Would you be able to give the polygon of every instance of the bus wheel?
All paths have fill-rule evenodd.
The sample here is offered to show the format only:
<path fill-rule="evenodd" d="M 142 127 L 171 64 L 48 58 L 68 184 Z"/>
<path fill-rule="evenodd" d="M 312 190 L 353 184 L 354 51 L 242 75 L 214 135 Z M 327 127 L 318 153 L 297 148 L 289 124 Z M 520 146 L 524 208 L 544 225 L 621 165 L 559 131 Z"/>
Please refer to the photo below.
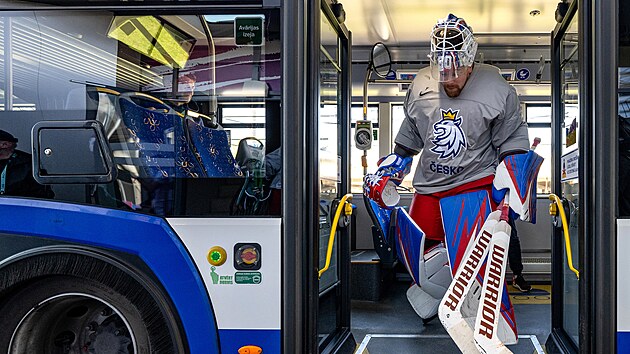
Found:
<path fill-rule="evenodd" d="M 178 331 L 176 321 L 170 311 L 137 281 L 117 268 L 93 259 L 91 264 L 82 262 L 82 267 L 67 267 L 63 266 L 54 270 L 33 266 L 65 261 L 77 257 L 84 260 L 90 258 L 74 255 L 50 255 L 39 258 L 46 263 L 19 261 L 0 271 L 0 352 L 12 353 L 65 354 L 83 354 L 87 353 L 110 354 L 186 353 Z"/>

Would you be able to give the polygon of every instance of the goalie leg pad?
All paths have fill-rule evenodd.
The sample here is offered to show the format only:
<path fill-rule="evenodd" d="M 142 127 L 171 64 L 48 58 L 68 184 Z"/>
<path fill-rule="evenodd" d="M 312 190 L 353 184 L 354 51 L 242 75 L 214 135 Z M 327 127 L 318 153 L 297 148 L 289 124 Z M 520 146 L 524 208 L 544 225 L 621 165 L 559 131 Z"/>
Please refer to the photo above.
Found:
<path fill-rule="evenodd" d="M 483 353 L 511 353 L 506 347 L 498 333 L 499 321 L 502 316 L 501 311 L 502 296 L 504 289 L 504 278 L 506 270 L 511 228 L 507 222 L 502 220 L 495 225 L 490 244 L 488 258 L 480 302 L 475 323 L 474 341 L 478 349 Z"/>
<path fill-rule="evenodd" d="M 421 258 L 419 266 L 419 284 L 426 293 L 439 300 L 443 297 L 452 279 L 451 272 L 448 262 L 448 257 L 446 249 L 443 245 L 440 244 L 430 250 Z M 422 249 L 424 249 L 424 238 L 422 241 Z"/>

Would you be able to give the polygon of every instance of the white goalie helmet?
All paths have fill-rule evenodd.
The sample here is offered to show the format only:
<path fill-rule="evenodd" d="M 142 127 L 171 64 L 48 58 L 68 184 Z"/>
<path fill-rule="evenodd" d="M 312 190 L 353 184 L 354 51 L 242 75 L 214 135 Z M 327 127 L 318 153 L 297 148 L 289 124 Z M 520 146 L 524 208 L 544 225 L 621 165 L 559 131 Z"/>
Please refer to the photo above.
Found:
<path fill-rule="evenodd" d="M 460 76 L 465 68 L 473 64 L 477 48 L 477 43 L 472 32 L 472 28 L 467 25 L 464 19 L 458 17 L 450 13 L 445 19 L 438 20 L 430 35 L 431 49 L 429 56 L 432 74 L 433 78 L 441 82 L 450 81 Z"/>

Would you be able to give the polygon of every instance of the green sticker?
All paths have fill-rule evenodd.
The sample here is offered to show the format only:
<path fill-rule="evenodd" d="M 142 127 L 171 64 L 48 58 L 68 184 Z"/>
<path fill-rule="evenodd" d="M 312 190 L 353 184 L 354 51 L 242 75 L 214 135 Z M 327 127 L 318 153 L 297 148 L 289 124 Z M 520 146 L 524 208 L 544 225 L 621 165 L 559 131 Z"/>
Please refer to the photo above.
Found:
<path fill-rule="evenodd" d="M 212 281 L 213 284 L 233 284 L 233 276 L 229 275 L 219 275 L 216 271 L 216 267 L 212 266 L 214 267 L 211 267 L 211 272 L 210 274 Z"/>
<path fill-rule="evenodd" d="M 262 45 L 263 41 L 263 17 L 236 17 L 234 22 L 235 32 L 235 41 L 236 45 L 241 45 L 258 46 Z"/>
<path fill-rule="evenodd" d="M 262 280 L 262 276 L 260 272 L 236 272 L 234 276 L 234 282 L 237 284 L 260 284 Z"/>

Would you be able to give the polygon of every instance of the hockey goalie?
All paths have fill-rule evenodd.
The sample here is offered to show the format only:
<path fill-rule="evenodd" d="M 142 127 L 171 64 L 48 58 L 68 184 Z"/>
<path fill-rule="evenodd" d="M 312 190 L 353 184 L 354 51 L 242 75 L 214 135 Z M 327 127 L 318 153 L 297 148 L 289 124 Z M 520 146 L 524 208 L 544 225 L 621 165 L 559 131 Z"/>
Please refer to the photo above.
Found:
<path fill-rule="evenodd" d="M 429 320 L 436 315 L 463 353 L 491 353 L 510 352 L 504 346 L 516 343 L 517 335 L 514 313 L 504 282 L 510 234 L 509 218 L 535 222 L 536 177 L 543 159 L 530 148 L 527 126 L 521 117 L 517 93 L 503 78 L 496 67 L 474 62 L 477 45 L 470 26 L 461 18 L 451 14 L 435 24 L 431 32 L 430 66 L 419 71 L 408 90 L 404 105 L 405 116 L 395 140 L 395 152 L 380 159 L 376 173 L 365 175 L 364 192 L 376 207 L 396 210 L 390 214 L 396 227 L 394 235 L 398 258 L 404 263 L 413 279 L 413 284 L 407 292 L 408 301 L 423 320 Z M 414 196 L 408 213 L 396 206 L 399 200 L 396 188 L 410 171 L 412 157 L 419 154 L 418 163 L 413 179 Z"/>

